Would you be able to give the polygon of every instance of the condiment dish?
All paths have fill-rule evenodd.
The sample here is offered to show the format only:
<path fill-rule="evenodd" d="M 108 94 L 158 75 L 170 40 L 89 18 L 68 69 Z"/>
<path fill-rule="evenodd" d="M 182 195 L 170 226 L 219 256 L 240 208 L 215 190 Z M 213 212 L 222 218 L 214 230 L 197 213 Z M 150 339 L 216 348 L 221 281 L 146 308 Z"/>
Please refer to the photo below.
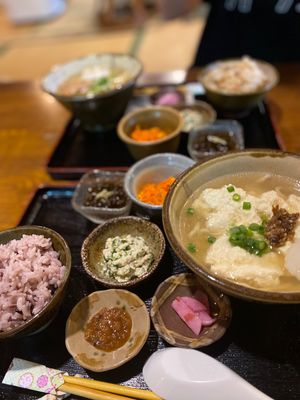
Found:
<path fill-rule="evenodd" d="M 153 154 L 167 152 L 176 152 L 180 142 L 180 134 L 182 129 L 183 123 L 182 117 L 178 111 L 170 107 L 162 106 L 147 106 L 135 110 L 125 115 L 120 121 L 117 128 L 117 131 L 119 139 L 124 142 L 128 149 L 134 159 L 138 160 Z M 143 129 L 159 128 L 167 134 L 165 137 L 159 139 L 148 141 L 137 141 L 130 136 L 136 127 Z"/>
<path fill-rule="evenodd" d="M 112 219 L 104 223 L 91 232 L 89 236 L 84 240 L 81 251 L 81 256 L 83 265 L 87 273 L 100 283 L 108 287 L 123 288 L 133 286 L 146 279 L 157 269 L 165 250 L 165 242 L 164 237 L 160 229 L 153 223 L 137 217 L 129 216 L 127 217 L 121 217 Z M 117 270 L 122 266 L 118 265 L 112 272 L 107 266 L 107 274 L 103 266 L 104 260 L 103 251 L 109 238 L 113 239 L 117 237 L 125 238 L 128 234 L 132 238 L 141 238 L 151 255 L 147 262 L 147 268 L 143 269 L 142 275 L 135 275 L 135 271 L 129 271 L 127 276 L 122 276 L 123 280 L 118 280 L 121 276 Z M 145 252 L 142 255 L 140 249 L 137 249 L 137 261 L 145 256 Z M 132 266 L 135 261 L 134 255 L 131 261 L 126 263 L 128 267 Z M 124 254 L 122 250 L 122 257 L 131 257 L 130 253 Z M 120 248 L 116 250 L 121 254 Z M 131 250 L 135 252 L 133 248 L 129 246 Z"/>
<path fill-rule="evenodd" d="M 192 130 L 189 135 L 187 149 L 191 158 L 196 161 L 203 161 L 204 158 L 223 154 L 229 151 L 244 149 L 244 141 L 243 128 L 240 123 L 234 120 L 217 120 L 209 125 L 204 127 Z"/>
<path fill-rule="evenodd" d="M 244 186 L 250 179 L 247 174 L 264 174 L 264 188 L 268 179 L 282 178 L 283 190 L 292 181 L 296 185 L 299 181 L 300 159 L 299 155 L 274 150 L 262 149 L 250 149 L 238 152 L 232 152 L 225 155 L 212 158 L 191 168 L 180 176 L 172 186 L 166 198 L 163 208 L 163 223 L 165 232 L 170 244 L 180 259 L 195 273 L 209 283 L 218 288 L 223 292 L 244 299 L 270 303 L 300 303 L 300 285 L 295 277 L 284 275 L 280 287 L 276 288 L 276 283 L 272 286 L 256 286 L 248 280 L 229 279 L 230 273 L 230 265 L 225 264 L 227 276 L 212 272 L 211 268 L 197 257 L 197 252 L 186 245 L 180 230 L 180 220 L 179 216 L 182 210 L 185 210 L 187 200 L 202 185 L 209 188 L 210 182 L 217 178 L 226 181 L 232 176 L 244 176 Z M 289 276 L 295 280 L 288 286 L 283 285 Z M 256 255 L 249 254 L 254 263 L 253 257 L 258 260 L 262 259 Z M 273 201 L 268 201 L 267 206 L 272 207 Z M 228 192 L 232 189 L 225 192 L 234 200 L 233 195 Z M 257 185 L 258 181 L 254 181 L 251 186 Z M 299 186 L 293 186 L 298 193 Z M 240 247 L 231 247 L 239 251 Z M 243 250 L 246 258 L 248 253 Z M 237 207 L 244 207 L 237 203 Z M 274 192 L 277 188 L 272 186 Z M 250 272 L 254 273 L 252 268 Z"/>
<path fill-rule="evenodd" d="M 181 116 L 183 117 L 183 126 L 182 131 L 188 133 L 196 129 L 198 129 L 211 124 L 215 121 L 217 116 L 216 112 L 212 106 L 206 102 L 197 100 L 190 103 L 185 103 L 183 102 L 173 106 L 175 108 L 180 111 Z"/>
<path fill-rule="evenodd" d="M 160 284 L 155 293 L 152 299 L 151 318 L 155 328 L 159 335 L 163 337 L 168 343 L 174 346 L 183 347 L 198 348 L 212 344 L 223 336 L 230 323 L 232 313 L 229 298 L 222 293 L 206 283 L 194 274 L 190 273 L 184 273 L 177 275 L 173 275 Z M 198 336 L 182 321 L 172 308 L 171 303 L 179 296 L 184 296 L 193 297 L 198 290 L 206 295 L 209 303 L 210 314 L 216 321 L 210 326 L 202 327 L 202 330 Z"/>
<path fill-rule="evenodd" d="M 130 55 L 113 53 L 104 53 L 100 54 L 94 54 L 75 59 L 60 65 L 56 65 L 52 69 L 42 80 L 42 89 L 53 97 L 77 117 L 88 131 L 106 131 L 112 129 L 117 123 L 122 116 L 132 95 L 135 83 L 142 71 L 142 65 L 140 61 Z M 102 67 L 107 70 L 117 67 L 128 71 L 130 77 L 127 82 L 116 89 L 97 94 L 84 96 L 72 95 L 70 96 L 58 94 L 58 87 L 65 81 L 73 75 L 79 73 L 84 68 L 89 67 L 93 68 L 96 66 Z"/>
<path fill-rule="evenodd" d="M 148 338 L 150 327 L 150 318 L 146 307 L 143 301 L 136 295 L 125 290 L 115 289 L 94 292 L 82 299 L 73 309 L 67 320 L 65 341 L 67 349 L 77 363 L 89 370 L 97 372 L 101 372 L 113 369 L 122 365 L 137 355 L 142 348 Z M 105 351 L 93 346 L 85 338 L 85 332 L 87 324 L 91 318 L 105 308 L 107 309 L 116 308 L 124 310 L 130 317 L 132 325 L 128 339 L 122 346 L 112 351 Z"/>
<path fill-rule="evenodd" d="M 99 170 L 92 170 L 83 175 L 76 187 L 72 200 L 72 205 L 74 209 L 88 219 L 95 223 L 99 224 L 111 218 L 128 215 L 130 213 L 131 205 L 131 201 L 124 191 L 123 186 L 125 173 L 121 172 L 115 172 Z M 95 205 L 101 199 L 102 201 L 102 206 Z"/>
<path fill-rule="evenodd" d="M 12 329 L 0 333 L 0 341 L 6 339 L 15 339 L 36 333 L 46 328 L 56 315 L 66 293 L 69 278 L 71 270 L 71 253 L 67 243 L 57 232 L 47 227 L 31 225 L 23 225 L 25 226 L 20 226 L 0 232 L 0 244 L 2 245 L 6 244 L 12 240 L 17 240 L 21 239 L 23 235 L 41 235 L 46 238 L 50 238 L 52 243 L 53 248 L 59 255 L 59 259 L 65 267 L 65 271 L 63 279 L 59 287 L 55 291 L 52 297 L 46 306 L 33 317 L 22 324 Z"/>
<path fill-rule="evenodd" d="M 127 194 L 132 201 L 137 215 L 147 218 L 158 220 L 161 218 L 162 205 L 154 205 L 143 202 L 138 199 L 138 193 L 145 184 L 152 183 L 158 183 L 172 176 L 176 178 L 184 171 L 194 164 L 193 160 L 183 155 L 170 153 L 161 153 L 163 154 L 158 154 L 147 157 L 133 164 L 126 173 L 124 181 L 124 188 Z"/>

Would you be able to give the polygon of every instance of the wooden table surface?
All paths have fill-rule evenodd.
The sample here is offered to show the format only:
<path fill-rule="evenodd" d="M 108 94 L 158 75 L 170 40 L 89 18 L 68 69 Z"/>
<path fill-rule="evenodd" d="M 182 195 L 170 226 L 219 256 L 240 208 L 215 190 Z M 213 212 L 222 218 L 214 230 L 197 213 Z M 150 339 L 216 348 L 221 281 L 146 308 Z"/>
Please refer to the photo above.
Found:
<path fill-rule="evenodd" d="M 70 117 L 69 113 L 50 96 L 42 92 L 38 83 L 34 82 L 22 82 L 18 83 L 0 84 L 0 188 L 1 192 L 0 199 L 0 229 L 5 229 L 17 225 L 33 194 L 38 187 L 48 183 L 55 183 L 45 171 L 45 167 L 52 152 L 61 136 L 66 123 Z M 288 151 L 300 153 L 300 64 L 283 64 L 278 66 L 281 78 L 280 84 L 269 93 L 268 97 L 273 115 L 281 135 L 283 148 Z M 59 185 L 65 185 L 64 181 L 54 181 Z"/>

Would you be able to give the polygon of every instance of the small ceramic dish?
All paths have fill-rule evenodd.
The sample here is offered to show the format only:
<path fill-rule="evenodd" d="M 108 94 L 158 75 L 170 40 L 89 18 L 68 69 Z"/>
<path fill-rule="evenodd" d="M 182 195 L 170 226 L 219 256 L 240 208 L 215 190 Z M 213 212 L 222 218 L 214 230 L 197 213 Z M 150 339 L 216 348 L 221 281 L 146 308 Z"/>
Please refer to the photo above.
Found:
<path fill-rule="evenodd" d="M 191 131 L 189 135 L 187 149 L 191 158 L 196 161 L 202 161 L 204 158 L 214 156 L 221 155 L 229 151 L 240 150 L 244 149 L 244 139 L 243 128 L 240 123 L 235 120 L 217 120 L 208 126 L 207 126 Z"/>
<path fill-rule="evenodd" d="M 195 275 L 191 273 L 184 273 L 171 276 L 159 285 L 152 299 L 151 317 L 155 328 L 159 335 L 171 345 L 181 347 L 198 348 L 210 345 L 219 339 L 223 336 L 230 323 L 232 314 L 229 298 L 222 293 L 201 280 Z M 179 296 L 185 296 L 192 297 L 197 291 L 199 290 L 207 295 L 210 311 L 210 315 L 217 320 L 210 326 L 203 327 L 199 335 L 194 334 L 190 328 L 185 324 L 173 309 L 171 305 L 174 299 Z"/>
<path fill-rule="evenodd" d="M 76 187 L 72 200 L 72 205 L 74 209 L 88 219 L 95 223 L 99 224 L 111 218 L 128 215 L 130 213 L 131 201 L 124 191 L 123 186 L 125 173 L 119 172 L 114 172 L 99 170 L 93 170 L 83 175 Z M 103 197 L 107 204 L 114 197 L 121 205 L 121 207 L 115 207 L 95 206 L 93 205 L 97 199 L 97 202 L 102 191 Z M 91 191 L 93 190 L 96 198 L 91 197 Z M 121 204 L 120 202 L 120 195 L 124 201 Z M 90 201 L 91 205 L 87 205 L 87 201 Z"/>
<path fill-rule="evenodd" d="M 158 154 L 147 157 L 137 162 L 127 171 L 124 181 L 124 188 L 127 194 L 134 204 L 137 215 L 147 218 L 161 219 L 162 205 L 155 205 L 142 202 L 138 198 L 138 192 L 146 183 L 158 183 L 172 176 L 176 177 L 194 164 L 193 160 L 183 155 L 170 153 L 161 153 L 163 154 Z"/>
<path fill-rule="evenodd" d="M 139 353 L 148 338 L 150 327 L 150 319 L 144 302 L 136 295 L 125 290 L 115 289 L 94 292 L 80 301 L 73 309 L 66 323 L 66 334 L 65 343 L 68 351 L 79 365 L 92 371 L 99 372 L 110 370 L 118 367 L 130 360 Z M 124 345 L 115 350 L 110 352 L 98 349 L 89 343 L 85 338 L 85 331 L 87 322 L 103 308 L 116 308 L 125 310 L 131 318 L 132 324 L 129 338 Z"/>
<path fill-rule="evenodd" d="M 209 125 L 215 121 L 217 116 L 216 112 L 211 105 L 203 101 L 196 101 L 191 104 L 181 103 L 172 107 L 176 108 L 180 113 L 183 119 L 183 126 L 182 131 L 188 133 L 195 129 L 198 129 L 203 127 Z"/>
<path fill-rule="evenodd" d="M 172 107 L 185 101 L 186 94 L 184 91 L 179 89 L 175 87 L 164 87 L 166 88 L 162 88 L 154 93 L 150 95 L 150 100 L 152 104 L 162 106 L 172 106 Z"/>
<path fill-rule="evenodd" d="M 49 302 L 35 315 L 20 325 L 7 331 L 0 332 L 0 341 L 7 339 L 15 339 L 36 333 L 46 328 L 52 321 L 55 317 L 66 293 L 71 269 L 71 253 L 68 245 L 64 239 L 55 231 L 47 227 L 31 225 L 23 225 L 25 226 L 20 226 L 0 232 L 0 245 L 6 244 L 12 240 L 20 240 L 23 235 L 40 235 L 51 239 L 53 249 L 59 254 L 59 259 L 65 267 L 65 272 L 61 284 L 55 291 Z"/>
<path fill-rule="evenodd" d="M 199 77 L 199 79 L 205 89 L 206 95 L 209 100 L 214 106 L 224 110 L 237 111 L 251 108 L 257 105 L 272 88 L 277 85 L 279 78 L 279 74 L 276 68 L 272 65 L 266 62 L 259 60 L 253 60 L 259 69 L 264 73 L 267 78 L 266 83 L 254 90 L 247 92 L 226 93 L 219 89 L 213 88 L 207 78 L 211 71 L 218 70 L 222 64 L 228 62 L 241 61 L 241 59 L 228 59 L 226 60 L 218 60 L 206 66 Z"/>
<path fill-rule="evenodd" d="M 176 152 L 179 146 L 180 140 L 180 135 L 183 123 L 182 117 L 178 111 L 171 107 L 159 106 L 147 106 L 135 110 L 125 115 L 120 121 L 117 128 L 118 137 L 126 146 L 134 159 L 138 160 L 153 154 L 167 152 Z M 130 137 L 136 126 L 142 129 L 148 129 L 156 127 L 167 133 L 167 135 L 160 139 L 148 141 L 138 141 Z"/>
<path fill-rule="evenodd" d="M 108 287 L 115 287 L 123 288 L 133 286 L 149 277 L 157 269 L 165 250 L 165 242 L 164 237 L 160 229 L 153 223 L 143 219 L 131 216 L 126 217 L 121 217 L 112 219 L 99 226 L 91 232 L 89 236 L 84 240 L 81 251 L 81 256 L 84 267 L 87 273 L 100 283 Z M 107 277 L 103 272 L 103 268 L 101 264 L 103 260 L 103 251 L 108 238 L 113 238 L 117 236 L 125 236 L 130 235 L 133 237 L 141 237 L 149 248 L 153 256 L 151 263 L 146 272 L 140 276 L 135 276 L 123 282 L 119 282 L 112 277 Z"/>

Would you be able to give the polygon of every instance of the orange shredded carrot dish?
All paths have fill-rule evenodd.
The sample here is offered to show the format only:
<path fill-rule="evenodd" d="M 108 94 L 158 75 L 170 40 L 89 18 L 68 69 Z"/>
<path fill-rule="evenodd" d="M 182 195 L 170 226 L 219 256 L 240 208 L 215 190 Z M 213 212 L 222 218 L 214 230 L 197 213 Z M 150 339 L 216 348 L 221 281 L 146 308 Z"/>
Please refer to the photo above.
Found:
<path fill-rule="evenodd" d="M 171 176 L 169 177 L 163 181 L 158 183 L 148 183 L 144 185 L 141 189 L 138 194 L 138 199 L 143 202 L 146 203 L 154 205 L 162 205 L 167 194 L 171 186 L 175 180 L 175 177 Z"/>
<path fill-rule="evenodd" d="M 153 141 L 161 139 L 167 136 L 167 132 L 158 127 L 154 127 L 146 129 L 142 129 L 138 124 L 134 129 L 131 134 L 131 138 L 135 140 L 140 142 L 149 141 Z"/>

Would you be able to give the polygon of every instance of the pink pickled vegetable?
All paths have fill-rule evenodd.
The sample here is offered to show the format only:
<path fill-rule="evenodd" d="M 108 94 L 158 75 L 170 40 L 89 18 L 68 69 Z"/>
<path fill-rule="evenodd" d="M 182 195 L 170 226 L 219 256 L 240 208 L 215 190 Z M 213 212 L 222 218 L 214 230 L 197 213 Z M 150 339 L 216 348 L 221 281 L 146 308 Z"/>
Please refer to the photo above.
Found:
<path fill-rule="evenodd" d="M 211 317 L 207 311 L 200 311 L 198 314 L 201 320 L 203 326 L 209 326 L 213 324 L 216 320 L 216 319 Z"/>
<path fill-rule="evenodd" d="M 195 335 L 199 335 L 203 326 L 209 326 L 213 324 L 216 320 L 210 316 L 209 302 L 206 293 L 202 292 L 201 290 L 197 290 L 193 297 L 187 296 L 179 296 L 174 299 L 172 303 L 172 307 L 179 316 L 195 334 Z"/>
<path fill-rule="evenodd" d="M 193 297 L 183 296 L 179 298 L 194 312 L 206 311 L 208 310 L 207 306 L 195 298 Z"/>
<path fill-rule="evenodd" d="M 194 333 L 195 335 L 199 335 L 201 331 L 202 325 L 201 319 L 200 319 L 199 315 L 189 308 L 183 300 L 179 297 L 178 297 L 174 299 L 172 303 L 172 307 L 178 315 L 187 325 Z"/>

